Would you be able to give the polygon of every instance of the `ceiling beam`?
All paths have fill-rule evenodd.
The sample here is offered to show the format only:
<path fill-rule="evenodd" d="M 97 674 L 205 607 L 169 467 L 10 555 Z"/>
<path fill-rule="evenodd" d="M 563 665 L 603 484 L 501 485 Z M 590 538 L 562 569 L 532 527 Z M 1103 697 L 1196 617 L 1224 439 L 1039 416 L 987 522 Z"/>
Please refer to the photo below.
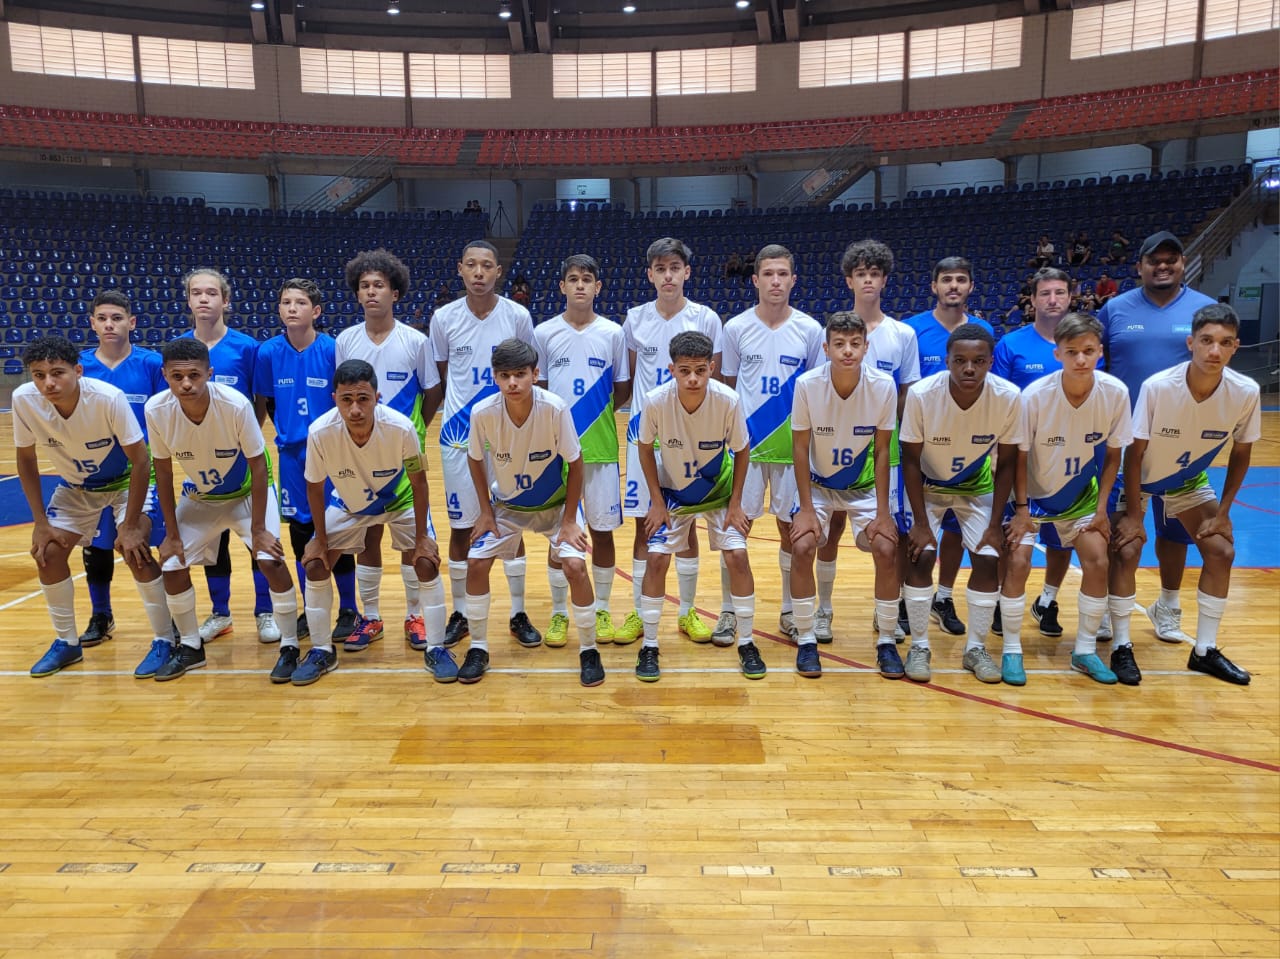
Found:
<path fill-rule="evenodd" d="M 552 22 L 553 12 L 551 0 L 534 0 L 533 9 L 533 33 L 538 52 L 549 53 L 552 49 L 554 33 L 554 27 Z"/>
<path fill-rule="evenodd" d="M 781 0 L 782 14 L 783 38 L 786 42 L 798 42 L 800 38 L 800 16 L 798 8 L 798 0 Z"/>

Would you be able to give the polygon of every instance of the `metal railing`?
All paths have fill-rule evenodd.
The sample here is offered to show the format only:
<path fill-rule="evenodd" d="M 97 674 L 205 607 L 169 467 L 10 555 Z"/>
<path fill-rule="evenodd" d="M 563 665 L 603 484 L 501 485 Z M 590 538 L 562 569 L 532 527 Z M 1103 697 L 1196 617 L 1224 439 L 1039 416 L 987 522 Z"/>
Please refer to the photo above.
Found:
<path fill-rule="evenodd" d="M 1255 167 L 1253 180 L 1185 249 L 1186 264 L 1185 281 L 1188 285 L 1196 285 L 1216 260 L 1227 253 L 1232 243 L 1243 231 L 1256 223 L 1267 205 L 1277 201 L 1277 178 L 1280 174 L 1280 169 L 1273 165 L 1260 170 Z"/>

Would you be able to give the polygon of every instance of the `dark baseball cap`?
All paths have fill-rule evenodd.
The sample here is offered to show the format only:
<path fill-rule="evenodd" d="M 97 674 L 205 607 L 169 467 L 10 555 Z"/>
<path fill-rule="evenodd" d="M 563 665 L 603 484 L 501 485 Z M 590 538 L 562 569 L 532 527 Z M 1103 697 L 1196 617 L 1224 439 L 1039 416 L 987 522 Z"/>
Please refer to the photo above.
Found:
<path fill-rule="evenodd" d="M 1145 239 L 1139 250 L 1139 259 L 1144 258 L 1152 254 L 1162 246 L 1171 246 L 1180 254 L 1184 252 L 1183 244 L 1176 235 L 1168 231 L 1159 231 Z"/>

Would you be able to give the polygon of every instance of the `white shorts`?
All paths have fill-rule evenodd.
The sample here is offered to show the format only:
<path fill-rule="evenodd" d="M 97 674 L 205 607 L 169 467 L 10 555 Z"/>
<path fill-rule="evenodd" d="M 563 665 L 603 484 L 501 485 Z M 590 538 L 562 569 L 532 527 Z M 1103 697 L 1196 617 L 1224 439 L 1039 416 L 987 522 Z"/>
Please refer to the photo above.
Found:
<path fill-rule="evenodd" d="M 637 443 L 627 443 L 627 457 L 622 504 L 623 516 L 628 518 L 643 519 L 647 514 L 651 503 L 648 489 L 640 462 Z M 655 448 L 655 456 L 660 459 L 660 451 Z"/>
<path fill-rule="evenodd" d="M 864 531 L 876 517 L 876 493 L 874 489 L 859 491 L 839 491 L 813 485 L 811 489 L 811 497 L 819 524 L 819 547 L 827 542 L 831 518 L 834 513 L 843 511 L 847 514 L 849 530 L 858 548 L 869 551 Z"/>
<path fill-rule="evenodd" d="M 50 525 L 58 529 L 80 535 L 79 545 L 89 546 L 96 537 L 102 512 L 107 508 L 112 509 L 117 530 L 123 522 L 127 508 L 128 490 L 108 491 L 90 491 L 59 484 L 55 489 L 45 510 L 45 515 Z M 143 514 L 155 523 L 156 506 L 153 487 L 148 487 L 146 500 L 143 505 Z"/>
<path fill-rule="evenodd" d="M 493 507 L 498 534 L 487 533 L 471 545 L 467 558 L 481 559 L 492 558 L 515 559 L 523 539 L 522 534 L 525 530 L 541 534 L 548 539 L 560 559 L 573 558 L 585 560 L 586 554 L 566 544 L 559 544 L 557 537 L 562 524 L 563 506 L 543 510 L 531 511 L 512 510 L 496 503 Z M 582 523 L 581 509 L 577 520 Z"/>
<path fill-rule="evenodd" d="M 221 536 L 226 529 L 234 532 L 248 548 L 252 550 L 252 519 L 251 494 L 236 499 L 212 501 L 198 500 L 182 495 L 176 505 L 177 531 L 182 541 L 185 565 L 175 556 L 166 560 L 162 567 L 165 572 L 175 571 L 192 566 L 205 566 L 215 564 L 218 555 Z M 280 534 L 280 517 L 276 488 L 269 485 L 265 516 L 265 529 L 278 539 Z M 260 561 L 275 561 L 274 556 L 260 552 L 254 555 Z"/>
<path fill-rule="evenodd" d="M 619 479 L 620 474 L 619 465 L 615 463 L 584 463 L 583 478 L 582 510 L 589 528 L 599 532 L 611 531 L 622 526 L 622 510 Z"/>
<path fill-rule="evenodd" d="M 669 521 L 647 540 L 648 552 L 675 554 L 687 549 L 695 521 L 699 518 L 705 519 L 710 548 L 714 550 L 746 550 L 746 535 L 737 529 L 726 524 L 727 509 L 720 508 L 699 513 L 669 514 Z"/>
<path fill-rule="evenodd" d="M 1210 485 L 1206 484 L 1175 495 L 1161 495 L 1157 497 L 1162 502 L 1163 516 L 1169 518 L 1175 518 L 1189 510 L 1216 499 L 1215 489 Z M 1148 502 L 1151 494 L 1144 494 L 1144 503 Z"/>
<path fill-rule="evenodd" d="M 755 520 L 764 515 L 766 485 L 769 490 L 768 512 L 783 522 L 790 522 L 791 512 L 796 500 L 796 487 L 794 468 L 791 464 L 761 463 L 750 461 L 743 489 L 742 506 L 748 518 Z"/>
<path fill-rule="evenodd" d="M 331 505 L 326 508 L 325 515 L 326 536 L 329 549 L 345 553 L 358 553 L 364 549 L 366 531 L 373 526 L 382 525 L 391 530 L 391 541 L 393 548 L 402 552 L 414 549 L 416 545 L 415 514 L 412 508 L 394 513 L 385 513 L 373 515 L 353 514 Z M 426 525 L 427 534 L 434 539 L 435 531 L 429 510 Z"/>
<path fill-rule="evenodd" d="M 926 488 L 924 492 L 925 507 L 931 531 L 936 540 L 941 535 L 944 514 L 950 509 L 959 525 L 964 547 L 972 553 L 984 556 L 998 556 L 998 552 L 988 546 L 978 547 L 981 539 L 990 524 L 993 494 L 989 493 L 976 496 L 938 493 Z"/>
<path fill-rule="evenodd" d="M 441 464 L 446 498 L 447 514 L 451 529 L 468 529 L 474 526 L 479 517 L 479 502 L 468 464 L 468 449 L 448 446 L 440 446 Z"/>
<path fill-rule="evenodd" d="M 1056 520 L 1035 520 L 1037 529 L 1022 536 L 1019 547 L 1034 547 L 1038 532 L 1041 543 L 1051 549 L 1070 550 L 1079 534 L 1092 521 L 1092 513 L 1074 519 Z M 1006 524 L 1011 516 L 1011 506 L 1006 511 Z"/>

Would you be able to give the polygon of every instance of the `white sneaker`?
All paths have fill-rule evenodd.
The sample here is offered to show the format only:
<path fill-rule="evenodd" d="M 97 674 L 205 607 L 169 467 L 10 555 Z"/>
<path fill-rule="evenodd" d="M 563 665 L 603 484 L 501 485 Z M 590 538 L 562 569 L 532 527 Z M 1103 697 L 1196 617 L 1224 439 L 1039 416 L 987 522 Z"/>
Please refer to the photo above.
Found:
<path fill-rule="evenodd" d="M 1193 639 L 1180 629 L 1181 609 L 1174 609 L 1163 605 L 1158 600 L 1144 609 L 1147 615 L 1153 624 L 1156 637 L 1162 641 L 1170 643 L 1194 643 Z"/>
<path fill-rule="evenodd" d="M 722 611 L 719 616 L 712 632 L 711 641 L 716 647 L 726 647 L 734 645 L 737 639 L 737 624 L 736 613 L 729 611 Z"/>
<path fill-rule="evenodd" d="M 216 638 L 232 631 L 233 627 L 233 621 L 230 615 L 211 614 L 200 626 L 198 631 L 202 642 L 209 642 Z"/>
<path fill-rule="evenodd" d="M 272 613 L 261 613 L 256 616 L 256 624 L 259 642 L 263 644 L 274 644 L 279 642 L 281 638 L 281 633 Z"/>
<path fill-rule="evenodd" d="M 827 644 L 833 641 L 832 625 L 833 611 L 829 609 L 817 609 L 814 615 L 814 634 L 818 643 Z"/>
<path fill-rule="evenodd" d="M 780 631 L 790 639 L 794 640 L 798 634 L 795 624 L 793 612 L 789 611 L 780 613 L 779 625 Z"/>
<path fill-rule="evenodd" d="M 1098 642 L 1110 642 L 1113 638 L 1113 634 L 1111 622 L 1110 613 L 1106 612 L 1103 616 L 1097 631 L 1096 638 Z"/>

